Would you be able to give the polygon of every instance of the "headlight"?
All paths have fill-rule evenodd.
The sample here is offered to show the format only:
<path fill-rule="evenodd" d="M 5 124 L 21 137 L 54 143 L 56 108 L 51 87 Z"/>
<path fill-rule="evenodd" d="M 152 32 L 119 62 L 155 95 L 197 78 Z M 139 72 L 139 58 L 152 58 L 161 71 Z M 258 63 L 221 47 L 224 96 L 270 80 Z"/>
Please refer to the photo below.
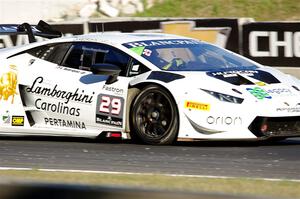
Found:
<path fill-rule="evenodd" d="M 242 103 L 244 99 L 237 97 L 226 94 L 221 93 L 213 91 L 206 90 L 204 89 L 200 89 L 203 91 L 211 95 L 219 100 L 224 102 L 228 102 L 237 104 L 241 104 Z"/>

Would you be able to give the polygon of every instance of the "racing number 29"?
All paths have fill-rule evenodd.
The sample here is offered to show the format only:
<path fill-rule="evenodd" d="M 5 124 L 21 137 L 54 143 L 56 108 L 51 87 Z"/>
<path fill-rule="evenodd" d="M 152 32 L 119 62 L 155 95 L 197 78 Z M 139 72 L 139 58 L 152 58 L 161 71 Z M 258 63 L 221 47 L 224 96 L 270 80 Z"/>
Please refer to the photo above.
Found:
<path fill-rule="evenodd" d="M 121 110 L 122 104 L 120 99 L 118 98 L 112 98 L 108 96 L 102 96 L 101 99 L 99 110 L 101 112 L 108 113 L 108 114 L 110 113 L 115 115 L 119 115 Z"/>

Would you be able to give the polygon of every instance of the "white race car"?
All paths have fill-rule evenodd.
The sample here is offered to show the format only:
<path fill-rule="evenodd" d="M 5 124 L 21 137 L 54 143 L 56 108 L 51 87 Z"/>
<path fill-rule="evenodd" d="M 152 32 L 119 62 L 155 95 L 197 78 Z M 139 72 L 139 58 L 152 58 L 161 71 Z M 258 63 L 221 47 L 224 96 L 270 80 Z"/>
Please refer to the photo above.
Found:
<path fill-rule="evenodd" d="M 0 50 L 0 133 L 7 135 L 41 135 L 95 137 L 113 137 L 130 138 L 149 144 L 170 144 L 177 140 L 256 140 L 300 136 L 300 81 L 273 68 L 263 66 L 239 55 L 214 45 L 189 38 L 166 34 L 100 33 L 69 37 L 60 37 L 60 33 L 54 31 L 46 24 L 42 23 L 35 27 L 24 24 L 18 27 L 0 26 L 0 32 L 7 34 L 16 34 L 27 33 L 32 43 L 24 46 Z M 56 38 L 41 42 L 34 42 L 34 35 Z"/>

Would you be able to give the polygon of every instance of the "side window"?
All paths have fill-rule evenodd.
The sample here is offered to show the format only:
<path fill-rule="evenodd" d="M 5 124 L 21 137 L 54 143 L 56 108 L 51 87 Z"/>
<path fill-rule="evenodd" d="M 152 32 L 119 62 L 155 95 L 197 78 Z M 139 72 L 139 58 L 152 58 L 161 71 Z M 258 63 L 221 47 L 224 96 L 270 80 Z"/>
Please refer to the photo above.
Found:
<path fill-rule="evenodd" d="M 90 70 L 91 64 L 107 63 L 116 65 L 120 67 L 121 71 L 120 76 L 126 76 L 127 70 L 131 59 L 128 55 L 117 49 L 111 46 L 95 43 L 83 42 L 85 43 L 75 43 L 71 48 L 70 52 L 64 61 L 63 65 L 67 67 L 86 70 Z"/>
<path fill-rule="evenodd" d="M 40 58 L 40 55 L 44 53 L 42 52 L 44 52 L 50 47 L 48 45 L 44 46 L 41 46 L 31 49 L 25 52 L 28 53 L 29 53 L 29 54 L 38 58 Z"/>
<path fill-rule="evenodd" d="M 125 77 L 127 69 L 130 59 L 130 57 L 126 54 L 116 49 L 108 49 L 109 51 L 106 55 L 104 59 L 104 63 L 113 64 L 119 66 L 121 68 L 121 72 L 120 75 Z"/>
<path fill-rule="evenodd" d="M 82 62 L 83 50 L 81 45 L 73 45 L 71 48 L 69 53 L 64 61 L 62 65 L 72 68 L 79 69 L 80 66 L 82 66 Z"/>
<path fill-rule="evenodd" d="M 45 59 L 44 60 L 60 65 L 62 61 L 65 56 L 71 45 L 70 43 L 61 43 L 63 44 L 59 44 L 52 46 L 50 46 L 48 50 L 42 55 L 41 59 Z"/>
<path fill-rule="evenodd" d="M 28 53 L 36 57 L 56 64 L 61 64 L 62 61 L 67 52 L 71 45 L 70 43 L 60 43 L 58 44 L 51 44 L 34 48 L 27 51 L 27 53 Z"/>
<path fill-rule="evenodd" d="M 128 76 L 134 76 L 150 71 L 150 69 L 146 67 L 146 66 L 142 64 L 138 61 L 134 59 L 133 58 L 130 69 L 128 72 Z"/>

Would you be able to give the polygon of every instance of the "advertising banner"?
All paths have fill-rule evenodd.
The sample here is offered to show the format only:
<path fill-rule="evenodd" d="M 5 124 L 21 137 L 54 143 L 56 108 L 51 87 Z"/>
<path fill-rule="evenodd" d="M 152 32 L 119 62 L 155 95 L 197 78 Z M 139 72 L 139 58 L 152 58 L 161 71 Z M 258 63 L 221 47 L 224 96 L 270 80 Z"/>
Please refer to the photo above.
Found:
<path fill-rule="evenodd" d="M 89 22 L 89 32 L 101 32 L 105 31 L 122 32 L 129 32 L 152 33 L 162 33 L 175 34 L 183 36 L 191 37 L 197 39 L 209 42 L 226 48 L 235 52 L 239 52 L 239 38 L 238 19 L 222 18 L 215 18 L 211 19 L 207 18 L 175 18 L 177 19 L 172 18 L 170 19 L 158 19 L 152 20 L 140 19 L 129 21 L 119 21 L 105 22 L 93 21 Z"/>
<path fill-rule="evenodd" d="M 243 41 L 242 54 L 245 56 L 262 64 L 272 66 L 277 66 L 300 67 L 300 22 L 254 22 L 256 23 L 243 24 Z"/>
<path fill-rule="evenodd" d="M 29 43 L 27 35 L 0 35 L 0 48 L 3 48 L 17 46 Z M 84 32 L 83 24 L 81 23 L 62 23 L 58 24 L 52 24 L 50 25 L 54 27 L 53 28 L 60 31 L 65 35 L 70 35 L 68 34 L 76 35 L 83 34 Z M 39 41 L 45 40 L 45 38 L 36 37 L 38 42 Z"/>

